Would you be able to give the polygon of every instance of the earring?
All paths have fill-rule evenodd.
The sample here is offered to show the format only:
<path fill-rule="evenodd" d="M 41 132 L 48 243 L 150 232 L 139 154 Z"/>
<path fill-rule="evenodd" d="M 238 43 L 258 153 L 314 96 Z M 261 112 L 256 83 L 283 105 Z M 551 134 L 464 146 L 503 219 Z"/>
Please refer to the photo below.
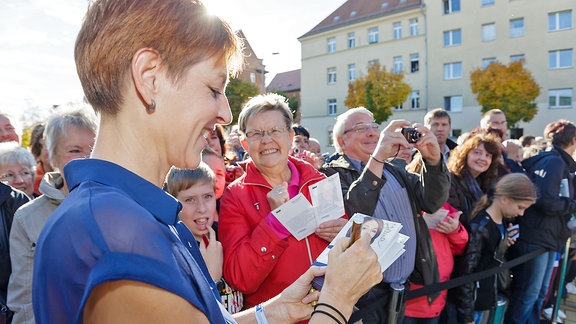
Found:
<path fill-rule="evenodd" d="M 146 111 L 149 113 L 151 113 L 155 111 L 156 107 L 156 103 L 154 99 L 152 99 L 150 105 L 146 104 L 145 103 Z"/>

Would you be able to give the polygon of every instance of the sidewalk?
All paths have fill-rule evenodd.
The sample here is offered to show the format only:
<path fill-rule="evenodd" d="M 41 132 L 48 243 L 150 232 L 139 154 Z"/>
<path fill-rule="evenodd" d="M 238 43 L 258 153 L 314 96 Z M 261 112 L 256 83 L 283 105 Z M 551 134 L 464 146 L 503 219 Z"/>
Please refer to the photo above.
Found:
<path fill-rule="evenodd" d="M 565 298 L 561 306 L 561 309 L 565 312 L 567 317 L 565 321 L 563 322 L 566 324 L 576 324 L 576 295 L 568 294 L 567 293 L 567 298 Z"/>

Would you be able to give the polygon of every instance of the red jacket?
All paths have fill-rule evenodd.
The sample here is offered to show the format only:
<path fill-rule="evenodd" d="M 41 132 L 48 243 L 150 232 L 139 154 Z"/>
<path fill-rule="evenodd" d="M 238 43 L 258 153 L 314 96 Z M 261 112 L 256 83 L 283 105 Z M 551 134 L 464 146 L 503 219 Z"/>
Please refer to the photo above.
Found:
<path fill-rule="evenodd" d="M 468 241 L 468 232 L 460 222 L 458 229 L 449 234 L 441 233 L 433 229 L 429 229 L 434 249 L 437 259 L 440 278 L 440 282 L 449 281 L 454 265 L 453 255 L 462 255 Z M 427 296 L 417 297 L 406 302 L 405 316 L 417 318 L 431 318 L 439 316 L 444 307 L 446 302 L 447 290 L 443 290 L 440 295 L 430 305 L 427 300 Z M 449 215 L 457 211 L 447 203 L 441 208 L 450 210 Z M 410 290 L 415 290 L 423 287 L 410 282 Z"/>
<path fill-rule="evenodd" d="M 246 173 L 226 188 L 221 200 L 219 226 L 219 238 L 222 244 L 224 255 L 223 276 L 231 286 L 244 293 L 244 304 L 247 308 L 252 307 L 275 296 L 292 283 L 311 266 L 310 258 L 314 261 L 319 254 L 328 246 L 328 242 L 313 234 L 298 242 L 292 235 L 285 239 L 280 239 L 264 220 L 271 211 L 266 195 L 272 188 L 256 168 L 251 160 L 246 167 Z M 324 174 L 320 173 L 309 164 L 300 160 L 289 157 L 290 161 L 294 163 L 300 175 L 299 190 L 310 200 L 308 186 L 325 178 Z"/>

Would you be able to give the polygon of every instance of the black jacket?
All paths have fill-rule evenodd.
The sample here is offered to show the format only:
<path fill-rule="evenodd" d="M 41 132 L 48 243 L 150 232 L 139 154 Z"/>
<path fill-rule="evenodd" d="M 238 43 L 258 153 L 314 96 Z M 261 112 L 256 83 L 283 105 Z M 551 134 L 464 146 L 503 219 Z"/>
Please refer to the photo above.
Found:
<path fill-rule="evenodd" d="M 6 301 L 8 283 L 11 272 L 11 266 L 9 250 L 9 236 L 14 214 L 18 208 L 28 202 L 29 198 L 22 192 L 0 182 L 0 301 Z"/>
<path fill-rule="evenodd" d="M 571 233 L 566 225 L 572 214 L 576 212 L 576 201 L 574 172 L 576 172 L 576 163 L 572 157 L 561 148 L 554 146 L 551 150 L 542 152 L 535 156 L 523 161 L 523 165 L 539 192 L 539 196 L 535 204 L 526 210 L 523 217 L 518 218 L 520 229 L 519 241 L 540 246 L 555 251 L 561 251 Z M 566 186 L 567 197 L 560 196 L 560 186 Z"/>
<path fill-rule="evenodd" d="M 435 254 L 428 229 L 421 215 L 421 211 L 432 213 L 438 210 L 447 201 L 450 179 L 450 175 L 443 161 L 440 166 L 430 166 L 425 164 L 421 176 L 407 172 L 402 168 L 396 167 L 387 162 L 385 168 L 390 171 L 400 184 L 407 189 L 412 206 L 414 220 L 417 237 L 415 268 L 410 280 L 423 285 L 428 285 L 439 281 L 439 276 Z M 329 176 L 335 173 L 339 173 L 344 199 L 345 208 L 348 215 L 352 215 L 357 212 L 372 216 L 378 202 L 380 191 L 386 182 L 386 178 L 374 174 L 367 169 L 360 174 L 351 164 L 349 159 L 344 155 L 326 165 L 320 171 Z M 430 302 L 438 296 L 436 294 L 428 297 Z"/>
<path fill-rule="evenodd" d="M 463 274 L 466 275 L 497 267 L 502 263 L 503 259 L 496 260 L 494 256 L 502 239 L 502 234 L 496 223 L 495 223 L 484 209 L 470 223 L 469 239 L 466 251 L 464 257 L 464 265 Z M 491 308 L 496 305 L 498 291 L 497 286 L 496 275 L 476 281 L 461 286 L 460 300 L 458 311 L 458 320 L 463 323 L 472 322 L 474 319 L 474 311 L 479 310 L 486 310 Z M 507 224 L 504 220 L 504 226 L 506 229 Z"/>

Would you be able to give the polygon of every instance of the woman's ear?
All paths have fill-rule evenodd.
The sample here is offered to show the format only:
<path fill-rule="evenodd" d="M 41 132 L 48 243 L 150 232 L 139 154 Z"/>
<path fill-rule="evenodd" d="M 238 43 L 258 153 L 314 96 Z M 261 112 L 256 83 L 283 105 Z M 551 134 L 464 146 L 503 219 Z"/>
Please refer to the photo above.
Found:
<path fill-rule="evenodd" d="M 131 64 L 131 74 L 137 93 L 145 106 L 151 105 L 157 94 L 157 78 L 159 74 L 161 59 L 159 52 L 151 48 L 144 48 L 137 51 L 133 56 Z"/>

